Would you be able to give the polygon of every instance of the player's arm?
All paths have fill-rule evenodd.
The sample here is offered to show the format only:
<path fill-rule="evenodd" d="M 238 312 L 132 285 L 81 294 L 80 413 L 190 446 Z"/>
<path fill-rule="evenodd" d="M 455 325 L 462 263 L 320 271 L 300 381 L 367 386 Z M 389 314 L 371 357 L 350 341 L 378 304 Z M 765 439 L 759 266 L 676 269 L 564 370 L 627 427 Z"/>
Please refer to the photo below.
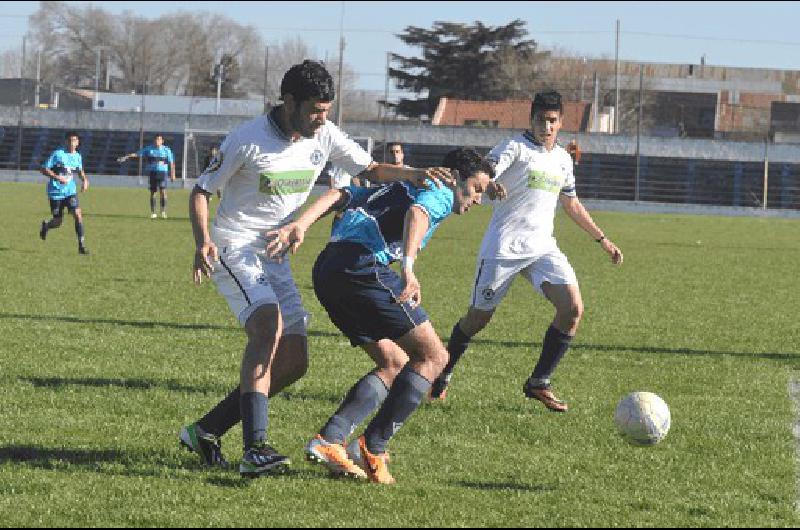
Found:
<path fill-rule="evenodd" d="M 596 224 L 577 196 L 571 196 L 561 193 L 560 200 L 565 212 L 571 219 L 594 239 L 601 244 L 602 248 L 610 255 L 613 264 L 620 265 L 623 261 L 623 255 L 621 251 L 612 241 L 605 237 L 604 233 Z"/>
<path fill-rule="evenodd" d="M 88 178 L 85 173 L 83 167 L 79 167 L 79 177 L 81 178 L 82 182 L 82 186 L 81 191 L 85 193 L 88 190 L 89 184 Z"/>
<path fill-rule="evenodd" d="M 401 277 L 403 281 L 404 288 L 402 292 L 397 298 L 398 303 L 407 302 L 413 306 L 419 305 L 421 301 L 421 287 L 413 270 L 413 266 L 425 235 L 430 227 L 430 219 L 428 214 L 422 207 L 414 205 L 408 211 L 405 218 L 403 240 L 403 255 L 401 269 Z"/>
<path fill-rule="evenodd" d="M 342 209 L 349 199 L 348 192 L 334 188 L 327 192 L 310 206 L 298 219 L 279 228 L 267 232 L 265 236 L 272 239 L 265 249 L 270 258 L 280 260 L 289 250 L 293 255 L 303 243 L 306 231 L 318 220 L 332 211 Z"/>
<path fill-rule="evenodd" d="M 169 152 L 169 164 L 168 162 L 170 173 L 171 181 L 175 181 L 176 179 L 176 172 L 175 165 L 174 156 L 171 150 Z"/>
<path fill-rule="evenodd" d="M 390 164 L 372 162 L 365 170 L 357 176 L 373 181 L 383 183 L 406 180 L 411 182 L 418 187 L 428 187 L 425 180 L 432 180 L 436 186 L 440 187 L 443 185 L 452 185 L 455 181 L 449 168 L 437 167 L 422 168 L 404 167 L 400 167 Z"/>
<path fill-rule="evenodd" d="M 140 156 L 138 152 L 133 152 L 135 153 L 130 153 L 125 155 L 121 157 L 118 157 L 117 160 L 118 163 L 122 163 L 132 158 L 137 158 Z"/>
<path fill-rule="evenodd" d="M 195 283 L 199 285 L 204 274 L 208 278 L 214 269 L 212 262 L 218 260 L 218 251 L 210 236 L 208 228 L 209 210 L 209 201 L 211 194 L 198 186 L 194 186 L 190 196 L 190 217 L 196 248 L 193 270 L 193 278 Z"/>
<path fill-rule="evenodd" d="M 55 161 L 56 153 L 53 153 L 41 168 L 41 173 L 50 179 L 55 180 L 62 184 L 66 184 L 69 180 L 64 177 L 58 175 L 51 169 L 55 166 Z"/>

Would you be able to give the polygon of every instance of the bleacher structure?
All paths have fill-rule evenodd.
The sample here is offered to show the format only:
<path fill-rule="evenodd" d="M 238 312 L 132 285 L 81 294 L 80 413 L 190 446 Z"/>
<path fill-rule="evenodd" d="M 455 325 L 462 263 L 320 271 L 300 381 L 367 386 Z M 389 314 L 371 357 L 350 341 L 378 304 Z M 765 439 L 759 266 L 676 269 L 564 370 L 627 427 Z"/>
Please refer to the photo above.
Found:
<path fill-rule="evenodd" d="M 759 162 L 642 156 L 640 162 L 639 201 L 741 207 L 764 207 L 764 164 Z M 584 153 L 575 171 L 579 196 L 589 199 L 632 201 L 636 199 L 636 157 L 628 155 Z M 130 160 L 122 164 L 116 163 L 116 158 L 139 149 L 139 131 L 103 131 L 78 129 L 81 139 L 80 149 L 87 174 L 124 175 L 139 175 L 139 160 Z M 164 133 L 165 144 L 173 148 L 178 176 L 196 177 L 204 167 L 205 155 L 213 144 L 221 142 L 225 134 L 220 131 L 186 131 L 186 133 Z M 769 162 L 768 169 L 767 204 L 770 209 L 800 209 L 800 163 Z M 63 144 L 66 129 L 25 127 L 22 136 L 22 170 L 38 170 L 51 151 Z M 420 167 L 440 165 L 445 154 L 454 146 L 405 143 L 404 148 L 408 164 Z M 0 169 L 17 169 L 19 135 L 16 127 L 0 127 Z M 370 139 L 356 138 L 362 146 L 372 151 L 375 160 L 383 160 L 384 144 Z M 151 141 L 156 131 L 145 131 L 144 136 L 145 145 Z M 490 148 L 478 147 L 479 153 L 486 154 Z"/>

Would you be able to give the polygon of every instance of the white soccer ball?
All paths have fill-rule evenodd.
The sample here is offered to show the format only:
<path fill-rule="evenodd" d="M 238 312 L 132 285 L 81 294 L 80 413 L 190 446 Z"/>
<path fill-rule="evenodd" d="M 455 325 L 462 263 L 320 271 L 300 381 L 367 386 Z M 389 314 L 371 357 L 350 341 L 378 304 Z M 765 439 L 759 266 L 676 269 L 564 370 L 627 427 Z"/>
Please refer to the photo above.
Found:
<path fill-rule="evenodd" d="M 652 392 L 633 392 L 624 397 L 619 403 L 615 413 L 615 422 L 624 439 L 632 444 L 642 446 L 654 445 L 660 442 L 668 433 L 671 423 L 671 416 L 669 408 L 662 398 Z"/>

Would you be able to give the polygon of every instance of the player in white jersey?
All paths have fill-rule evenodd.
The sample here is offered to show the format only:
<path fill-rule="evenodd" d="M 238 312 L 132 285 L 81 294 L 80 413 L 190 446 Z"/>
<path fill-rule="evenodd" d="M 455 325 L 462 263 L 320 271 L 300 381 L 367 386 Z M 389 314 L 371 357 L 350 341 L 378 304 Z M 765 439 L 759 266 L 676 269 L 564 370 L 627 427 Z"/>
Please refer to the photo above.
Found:
<path fill-rule="evenodd" d="M 449 172 L 438 169 L 403 169 L 373 162 L 371 156 L 326 119 L 334 98 L 333 79 L 321 63 L 305 61 L 289 69 L 281 84 L 282 105 L 232 131 L 223 143 L 219 155 L 201 176 L 190 197 L 190 210 L 196 249 L 193 273 L 195 282 L 200 284 L 203 275 L 210 276 L 249 336 L 240 371 L 240 385 L 199 421 L 182 429 L 179 437 L 184 446 L 198 453 L 205 464 L 227 466 L 222 456 L 219 438 L 241 419 L 243 425 L 244 455 L 239 468 L 242 476 L 255 477 L 289 464 L 289 460 L 267 444 L 268 398 L 303 376 L 307 368 L 307 317 L 288 262 L 270 260 L 266 253 L 266 232 L 289 223 L 310 193 L 327 160 L 353 174 L 365 173 L 376 181 L 411 180 L 421 184 L 427 178 L 449 180 Z M 209 196 L 224 186 L 225 192 L 218 208 L 212 232 L 208 230 Z"/>
<path fill-rule="evenodd" d="M 493 149 L 487 157 L 495 162 L 496 192 L 506 196 L 505 200 L 495 204 L 490 224 L 485 234 L 478 259 L 471 304 L 466 315 L 454 326 L 448 345 L 450 361 L 432 387 L 431 399 L 444 399 L 455 365 L 466 350 L 471 339 L 488 325 L 496 308 L 505 296 L 514 278 L 521 275 L 549 300 L 555 308 L 555 317 L 545 335 L 538 363 L 523 387 L 526 396 L 540 401 L 550 410 L 565 412 L 568 405 L 556 398 L 550 387 L 550 379 L 576 333 L 583 313 L 583 304 L 575 273 L 566 257 L 560 250 L 553 235 L 555 210 L 560 201 L 568 216 L 594 239 L 611 258 L 613 264 L 622 264 L 623 254 L 594 222 L 576 195 L 572 159 L 568 152 L 555 143 L 562 124 L 563 107 L 558 92 L 545 92 L 535 96 L 531 109 L 532 130 L 506 140 Z"/>

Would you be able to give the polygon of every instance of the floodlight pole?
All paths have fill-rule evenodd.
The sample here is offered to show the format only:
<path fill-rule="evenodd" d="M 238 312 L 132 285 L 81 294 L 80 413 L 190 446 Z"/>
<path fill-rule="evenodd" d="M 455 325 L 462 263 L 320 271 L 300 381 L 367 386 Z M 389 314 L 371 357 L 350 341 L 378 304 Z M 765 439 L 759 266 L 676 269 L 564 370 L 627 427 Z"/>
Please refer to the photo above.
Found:
<path fill-rule="evenodd" d="M 635 202 L 639 202 L 640 198 L 640 168 L 641 154 L 640 147 L 643 112 L 643 88 L 644 66 L 640 64 L 639 104 L 637 123 L 636 154 L 635 190 L 634 197 Z"/>
<path fill-rule="evenodd" d="M 342 109 L 343 97 L 342 89 L 343 81 L 343 57 L 345 46 L 345 40 L 343 31 L 344 11 L 344 1 L 342 1 L 341 8 L 340 33 L 339 59 L 338 70 L 337 104 L 337 111 L 336 115 L 337 126 L 341 128 L 343 123 Z"/>
<path fill-rule="evenodd" d="M 22 154 L 23 132 L 24 84 L 24 76 L 26 56 L 26 36 L 23 36 L 22 49 L 22 58 L 20 68 L 20 79 L 19 102 L 18 136 L 17 168 L 17 175 L 18 177 L 22 167 Z"/>
<path fill-rule="evenodd" d="M 765 138 L 764 143 L 764 163 L 763 186 L 763 209 L 766 210 L 768 206 L 768 176 L 769 172 L 768 159 L 768 144 L 769 146 L 768 138 Z"/>

